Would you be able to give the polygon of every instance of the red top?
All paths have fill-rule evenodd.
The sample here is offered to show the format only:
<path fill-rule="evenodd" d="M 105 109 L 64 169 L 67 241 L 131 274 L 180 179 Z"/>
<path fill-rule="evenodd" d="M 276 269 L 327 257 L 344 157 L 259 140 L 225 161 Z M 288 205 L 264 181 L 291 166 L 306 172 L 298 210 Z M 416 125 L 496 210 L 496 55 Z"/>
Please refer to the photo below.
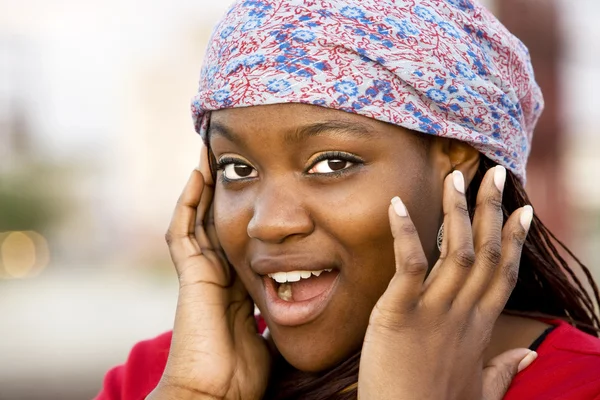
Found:
<path fill-rule="evenodd" d="M 600 339 L 584 333 L 562 321 L 546 321 L 558 327 L 551 331 L 538 348 L 538 358 L 527 368 L 516 376 L 504 400 L 548 400 L 552 399 L 569 400 L 600 400 Z M 141 342 L 134 346 L 126 363 L 109 371 L 105 378 L 103 388 L 95 400 L 143 400 L 157 385 L 166 364 L 171 338 L 171 331 L 153 339 Z"/>

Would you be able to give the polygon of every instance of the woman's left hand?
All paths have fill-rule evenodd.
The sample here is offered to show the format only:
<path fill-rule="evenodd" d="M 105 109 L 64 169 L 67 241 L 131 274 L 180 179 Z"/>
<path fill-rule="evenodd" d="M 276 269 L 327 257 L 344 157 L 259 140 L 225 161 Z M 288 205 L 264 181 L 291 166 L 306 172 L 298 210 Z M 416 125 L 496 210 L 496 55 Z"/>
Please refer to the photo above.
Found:
<path fill-rule="evenodd" d="M 396 198 L 389 210 L 396 260 L 396 273 L 372 312 L 363 347 L 359 373 L 358 391 L 359 399 L 368 400 L 388 399 L 419 400 L 501 400 L 516 373 L 531 363 L 537 354 L 527 349 L 515 349 L 499 355 L 484 365 L 483 354 L 490 341 L 493 328 L 517 281 L 521 252 L 532 217 L 532 208 L 525 207 L 515 211 L 503 227 L 502 196 L 506 172 L 501 166 L 488 170 L 478 194 L 475 217 L 471 226 L 465 195 L 464 179 L 461 173 L 456 171 L 448 176 L 444 183 L 444 197 L 443 201 L 445 234 L 440 258 L 428 276 L 428 264 L 416 230 L 402 202 Z"/>

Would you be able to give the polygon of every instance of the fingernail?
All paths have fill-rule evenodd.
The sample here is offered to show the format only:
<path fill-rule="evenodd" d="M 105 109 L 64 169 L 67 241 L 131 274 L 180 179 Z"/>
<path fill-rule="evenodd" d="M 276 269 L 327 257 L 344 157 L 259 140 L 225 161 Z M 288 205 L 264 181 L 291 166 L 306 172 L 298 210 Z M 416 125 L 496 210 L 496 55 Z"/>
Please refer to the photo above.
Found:
<path fill-rule="evenodd" d="M 500 191 L 502 194 L 506 179 L 506 169 L 502 166 L 496 166 L 494 172 L 494 182 L 499 191 Z"/>
<path fill-rule="evenodd" d="M 194 169 L 197 171 L 201 172 L 201 170 L 200 166 L 196 166 Z"/>
<path fill-rule="evenodd" d="M 528 205 L 526 205 L 521 212 L 520 217 L 520 222 L 525 231 L 528 231 L 530 227 L 532 221 L 533 215 L 533 210 L 532 206 Z"/>
<path fill-rule="evenodd" d="M 395 196 L 397 197 L 392 198 L 391 203 L 396 214 L 401 217 L 405 217 L 409 214 L 407 214 L 407 210 L 405 206 L 399 197 Z"/>
<path fill-rule="evenodd" d="M 536 359 L 538 355 L 536 351 L 531 351 L 520 361 L 517 372 L 520 372 L 529 366 Z"/>
<path fill-rule="evenodd" d="M 463 194 L 465 193 L 465 186 L 464 177 L 463 175 L 460 171 L 456 170 L 452 172 L 453 178 L 453 183 L 456 190 Z"/>

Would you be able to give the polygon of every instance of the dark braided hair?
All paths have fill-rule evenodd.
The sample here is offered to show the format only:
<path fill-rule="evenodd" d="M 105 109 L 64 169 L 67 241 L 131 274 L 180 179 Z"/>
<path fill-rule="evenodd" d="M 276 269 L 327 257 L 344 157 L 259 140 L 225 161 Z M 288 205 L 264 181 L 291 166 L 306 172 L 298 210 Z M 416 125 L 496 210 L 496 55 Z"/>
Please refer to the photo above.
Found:
<path fill-rule="evenodd" d="M 522 316 L 565 320 L 584 332 L 597 336 L 600 331 L 600 321 L 595 308 L 600 305 L 600 297 L 598 288 L 590 272 L 568 248 L 550 232 L 538 217 L 534 216 L 522 253 L 518 282 L 505 307 L 505 313 Z M 356 400 L 360 356 L 359 352 L 330 370 L 319 373 L 307 373 L 296 370 L 281 358 L 276 366 L 265 399 L 272 400 Z M 507 178 L 503 198 L 504 223 L 516 209 L 531 203 L 520 181 L 511 173 L 507 171 Z M 474 214 L 477 193 L 487 170 L 495 166 L 494 162 L 482 155 L 478 170 L 466 193 L 467 199 L 472 219 Z M 583 273 L 592 292 L 590 294 L 582 281 L 561 255 L 557 247 L 561 248 L 576 262 Z"/>

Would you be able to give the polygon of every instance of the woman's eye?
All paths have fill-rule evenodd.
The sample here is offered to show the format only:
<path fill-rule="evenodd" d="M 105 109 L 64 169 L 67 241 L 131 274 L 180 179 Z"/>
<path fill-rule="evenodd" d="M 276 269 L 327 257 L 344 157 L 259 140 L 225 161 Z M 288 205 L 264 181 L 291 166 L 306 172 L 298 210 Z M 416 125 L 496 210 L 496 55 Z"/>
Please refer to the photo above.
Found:
<path fill-rule="evenodd" d="M 234 163 L 228 163 L 223 168 L 223 172 L 225 179 L 230 180 L 238 180 L 246 178 L 252 178 L 257 176 L 258 172 L 253 168 L 249 166 L 244 164 Z"/>
<path fill-rule="evenodd" d="M 324 174 L 331 173 L 343 170 L 353 165 L 353 163 L 349 161 L 340 159 L 329 159 L 318 162 L 307 172 L 311 173 Z"/>

